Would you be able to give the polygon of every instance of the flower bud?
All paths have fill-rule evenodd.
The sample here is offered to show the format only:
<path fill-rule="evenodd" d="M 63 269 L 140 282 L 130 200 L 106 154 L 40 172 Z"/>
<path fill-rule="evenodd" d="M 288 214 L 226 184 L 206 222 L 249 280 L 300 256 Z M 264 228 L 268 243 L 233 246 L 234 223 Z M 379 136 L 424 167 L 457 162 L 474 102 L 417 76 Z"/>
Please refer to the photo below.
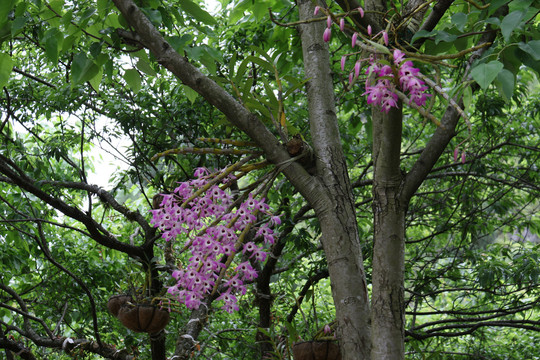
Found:
<path fill-rule="evenodd" d="M 331 38 L 331 28 L 326 28 L 323 34 L 323 39 L 325 42 L 329 42 Z"/>
<path fill-rule="evenodd" d="M 351 45 L 353 49 L 355 47 L 358 35 L 359 34 L 355 32 L 352 37 L 352 43 Z"/>
<path fill-rule="evenodd" d="M 359 61 L 358 60 L 355 64 L 354 70 L 355 76 L 356 79 L 359 75 L 361 66 L 361 62 Z"/>

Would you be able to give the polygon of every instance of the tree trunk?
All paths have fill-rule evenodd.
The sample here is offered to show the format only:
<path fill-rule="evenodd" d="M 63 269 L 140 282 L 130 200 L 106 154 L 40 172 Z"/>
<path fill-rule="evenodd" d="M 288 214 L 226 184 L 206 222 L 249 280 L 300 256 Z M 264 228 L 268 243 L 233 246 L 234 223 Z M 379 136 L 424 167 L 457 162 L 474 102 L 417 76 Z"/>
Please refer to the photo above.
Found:
<path fill-rule="evenodd" d="M 310 79 L 307 84 L 310 131 L 317 162 L 317 173 L 314 179 L 323 188 L 317 199 L 310 202 L 316 213 L 320 223 L 322 235 L 322 241 L 327 259 L 338 326 L 338 332 L 343 360 L 354 360 L 369 359 L 370 349 L 369 320 L 369 302 L 351 187 L 341 143 L 335 110 L 333 87 L 330 65 L 328 47 L 323 41 L 324 22 L 313 22 L 299 26 L 302 43 L 305 72 L 306 77 Z M 313 18 L 314 8 L 312 1 L 298 1 L 300 20 Z"/>
<path fill-rule="evenodd" d="M 374 108 L 372 112 L 373 126 L 373 145 L 374 175 L 373 192 L 374 238 L 372 286 L 372 360 L 399 360 L 404 358 L 404 245 L 406 204 L 401 203 L 399 197 L 402 184 L 402 177 L 400 169 L 400 157 L 402 116 L 401 105 L 398 109 L 393 109 L 387 114 L 381 112 L 379 108 Z"/>

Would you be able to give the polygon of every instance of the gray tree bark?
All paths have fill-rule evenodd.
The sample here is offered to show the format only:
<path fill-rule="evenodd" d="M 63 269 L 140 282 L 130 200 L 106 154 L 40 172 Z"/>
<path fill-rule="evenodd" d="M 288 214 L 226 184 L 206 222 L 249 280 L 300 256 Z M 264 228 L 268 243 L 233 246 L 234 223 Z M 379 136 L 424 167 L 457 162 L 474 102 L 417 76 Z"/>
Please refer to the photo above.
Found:
<path fill-rule="evenodd" d="M 331 74 L 328 48 L 323 40 L 324 22 L 302 24 L 299 28 L 302 42 L 305 76 L 310 79 L 307 84 L 307 92 L 310 127 L 310 131 L 317 163 L 317 171 L 316 180 L 322 184 L 326 196 L 313 205 L 321 226 L 323 246 L 326 254 L 338 324 L 338 336 L 344 360 L 368 359 L 370 351 L 369 326 L 369 302 L 357 225 L 351 187 L 340 138 L 334 100 L 333 83 Z M 300 20 L 313 18 L 314 8 L 312 1 L 298 1 Z"/>
<path fill-rule="evenodd" d="M 402 122 L 402 109 L 400 103 L 398 109 L 392 108 L 387 115 L 378 108 L 373 108 L 372 112 L 373 130 L 373 154 L 374 170 L 373 193 L 374 240 L 372 286 L 372 360 L 378 359 L 398 360 L 404 358 L 404 308 L 404 257 L 405 215 L 407 203 L 402 203 L 399 197 L 402 181 L 402 177 L 400 169 L 400 157 Z"/>

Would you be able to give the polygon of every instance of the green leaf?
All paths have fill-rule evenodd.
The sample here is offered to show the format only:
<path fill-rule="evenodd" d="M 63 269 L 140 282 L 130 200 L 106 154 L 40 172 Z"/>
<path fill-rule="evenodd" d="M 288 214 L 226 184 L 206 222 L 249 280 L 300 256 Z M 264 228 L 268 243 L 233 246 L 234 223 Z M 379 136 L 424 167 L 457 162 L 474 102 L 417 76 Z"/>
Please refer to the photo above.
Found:
<path fill-rule="evenodd" d="M 108 13 L 110 11 L 111 5 L 111 1 L 109 0 L 97 0 L 97 8 L 98 14 L 100 18 L 104 18 Z"/>
<path fill-rule="evenodd" d="M 467 21 L 467 14 L 465 14 L 461 12 L 460 12 L 453 15 L 452 16 L 451 20 L 458 30 L 463 31 L 464 31 L 464 26 L 466 25 Z"/>
<path fill-rule="evenodd" d="M 540 61 L 540 40 L 534 40 L 526 43 L 522 42 L 518 43 L 519 48 L 524 51 L 531 55 L 534 59 Z"/>
<path fill-rule="evenodd" d="M 152 68 L 148 62 L 142 59 L 139 59 L 136 65 L 137 68 L 144 73 L 150 76 L 155 76 L 157 75 L 156 71 Z"/>
<path fill-rule="evenodd" d="M 62 10 L 64 6 L 65 1 L 63 0 L 53 0 L 49 2 L 50 7 L 57 13 L 60 14 L 62 13 Z"/>
<path fill-rule="evenodd" d="M 497 79 L 501 86 L 502 92 L 502 94 L 507 101 L 509 101 L 510 100 L 512 96 L 514 91 L 515 81 L 514 74 L 508 70 L 507 69 L 503 69 L 497 74 Z"/>
<path fill-rule="evenodd" d="M 154 25 L 155 26 L 159 26 L 162 24 L 163 20 L 161 13 L 159 10 L 157 10 L 149 8 L 141 8 L 141 10 Z"/>
<path fill-rule="evenodd" d="M 192 40 L 192 36 L 189 34 L 185 34 L 180 37 L 176 36 L 175 36 L 167 38 L 167 40 L 172 47 L 179 53 L 182 54 L 183 51 L 186 44 Z"/>
<path fill-rule="evenodd" d="M 524 16 L 524 12 L 520 11 L 515 11 L 505 16 L 501 23 L 501 32 L 506 42 L 507 41 L 508 41 L 511 34 L 514 30 L 521 22 Z"/>
<path fill-rule="evenodd" d="M 140 75 L 137 70 L 133 69 L 129 69 L 127 70 L 126 70 L 123 77 L 127 84 L 134 93 L 138 93 L 143 85 L 141 85 L 142 81 Z"/>
<path fill-rule="evenodd" d="M 4 87 L 7 83 L 11 72 L 15 63 L 14 62 L 9 55 L 4 53 L 0 53 L 0 89 Z"/>
<path fill-rule="evenodd" d="M 488 15 L 490 16 L 501 6 L 509 2 L 507 1 L 509 0 L 494 0 L 490 2 L 490 5 L 488 9 Z"/>
<path fill-rule="evenodd" d="M 296 90 L 304 85 L 311 79 L 309 78 L 299 82 L 295 83 L 291 88 L 287 89 L 283 97 L 283 99 L 285 99 Z"/>
<path fill-rule="evenodd" d="M 263 68 L 264 68 L 273 74 L 274 72 L 274 66 L 270 63 L 260 58 L 253 56 L 248 56 L 246 59 L 257 64 Z"/>
<path fill-rule="evenodd" d="M 63 36 L 61 32 L 60 32 L 58 28 L 52 28 L 47 30 L 44 35 L 42 40 L 44 44 L 45 49 L 45 53 L 47 57 L 51 62 L 56 63 L 58 60 L 58 54 L 59 50 L 62 46 L 63 42 Z"/>
<path fill-rule="evenodd" d="M 193 60 L 199 60 L 202 54 L 203 55 L 205 53 L 204 48 L 201 46 L 192 46 L 194 47 L 189 47 L 185 48 L 185 51 L 187 55 L 187 57 Z"/>
<path fill-rule="evenodd" d="M 471 71 L 471 75 L 476 82 L 481 86 L 481 88 L 485 90 L 492 82 L 496 78 L 498 73 L 503 69 L 503 64 L 500 62 L 495 60 L 488 63 L 484 63 L 477 66 Z"/>
<path fill-rule="evenodd" d="M 15 4 L 16 0 L 2 0 L 0 7 L 0 26 L 7 22 L 9 12 L 10 12 Z"/>
<path fill-rule="evenodd" d="M 413 37 L 412 36 L 411 43 L 412 43 L 417 39 L 421 38 L 430 37 L 438 32 L 436 30 L 430 31 L 425 30 L 421 30 L 417 32 L 416 32 Z"/>
<path fill-rule="evenodd" d="M 98 73 L 98 68 L 93 62 L 93 61 L 87 58 L 86 54 L 82 53 L 78 53 L 74 56 L 71 71 L 71 79 L 73 86 L 89 80 Z"/>
<path fill-rule="evenodd" d="M 93 77 L 89 80 L 89 82 L 93 89 L 97 92 L 99 92 L 99 86 L 101 82 L 103 74 L 103 68 L 99 68 L 98 73 Z"/>
<path fill-rule="evenodd" d="M 188 13 L 195 19 L 208 25 L 216 25 L 217 21 L 207 12 L 201 8 L 196 4 L 189 0 L 184 0 L 180 1 L 181 8 L 187 13 Z"/>
<path fill-rule="evenodd" d="M 439 31 L 436 35 L 434 40 L 436 45 L 440 43 L 441 41 L 444 42 L 452 42 L 456 40 L 457 39 L 457 35 L 450 34 L 444 31 Z"/>
<path fill-rule="evenodd" d="M 196 99 L 198 95 L 198 93 L 187 85 L 182 85 L 185 94 L 189 101 L 193 104 Z"/>
<path fill-rule="evenodd" d="M 17 35 L 20 31 L 26 24 L 28 20 L 29 19 L 25 16 L 18 16 L 20 17 L 16 17 L 11 24 L 11 36 L 13 37 Z"/>

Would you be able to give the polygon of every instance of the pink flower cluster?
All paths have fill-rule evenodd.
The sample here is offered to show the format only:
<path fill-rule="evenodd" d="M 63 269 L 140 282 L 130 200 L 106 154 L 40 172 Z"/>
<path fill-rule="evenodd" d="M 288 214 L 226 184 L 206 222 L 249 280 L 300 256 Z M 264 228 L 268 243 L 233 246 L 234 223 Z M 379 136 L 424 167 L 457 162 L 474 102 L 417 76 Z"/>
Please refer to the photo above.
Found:
<path fill-rule="evenodd" d="M 376 74 L 377 78 L 374 87 L 371 83 L 369 77 L 366 81 L 366 91 L 368 104 L 377 105 L 381 106 L 382 111 L 387 112 L 393 107 L 397 107 L 398 96 L 395 92 L 396 81 L 394 81 L 395 69 L 399 80 L 399 88 L 405 92 L 409 92 L 410 100 L 409 105 L 413 102 L 418 106 L 423 106 L 430 94 L 424 93 L 428 88 L 423 81 L 418 78 L 419 69 L 413 67 L 412 61 L 404 61 L 405 54 L 396 48 L 393 53 L 393 60 L 395 67 L 378 62 L 374 55 L 370 56 L 370 65 L 366 71 L 366 74 Z"/>
<path fill-rule="evenodd" d="M 271 216 L 270 225 L 276 225 L 280 223 L 279 217 L 270 215 L 269 208 L 264 199 L 258 200 L 251 196 L 234 210 L 230 211 L 232 196 L 215 184 L 205 192 L 189 201 L 186 206 L 182 206 L 197 190 L 207 185 L 210 179 L 208 169 L 200 168 L 195 171 L 195 179 L 181 183 L 172 194 L 164 194 L 159 209 L 151 210 L 153 217 L 151 223 L 162 231 L 162 237 L 168 241 L 182 235 L 186 240 L 185 246 L 191 253 L 186 267 L 174 271 L 171 276 L 176 280 L 176 284 L 168 289 L 168 293 L 175 297 L 189 309 L 198 309 L 205 295 L 212 293 L 215 287 L 219 286 L 221 293 L 217 300 L 224 300 L 223 309 L 230 313 L 238 309 L 236 294 L 246 294 L 245 283 L 254 280 L 258 275 L 250 261 L 264 261 L 267 255 L 263 248 L 252 241 L 242 244 L 238 239 L 240 234 L 247 226 L 255 224 L 257 212 Z M 225 258 L 234 254 L 242 248 L 244 261 L 237 265 L 235 269 L 227 271 L 227 278 L 220 279 L 219 274 L 225 270 Z M 254 240 L 262 239 L 266 245 L 274 243 L 274 232 L 266 222 L 257 228 Z M 231 181 L 230 177 L 223 182 Z"/>
<path fill-rule="evenodd" d="M 387 112 L 393 107 L 397 107 L 398 100 L 398 96 L 395 90 L 397 85 L 403 92 L 408 92 L 410 99 L 409 105 L 414 102 L 417 106 L 423 106 L 430 95 L 425 92 L 428 88 L 423 81 L 419 79 L 419 69 L 414 67 L 412 61 L 404 61 L 404 53 L 399 50 L 395 49 L 393 53 L 393 65 L 384 64 L 377 59 L 376 54 L 372 54 L 369 58 L 370 65 L 365 74 L 376 74 L 375 86 L 371 84 L 370 79 L 366 80 L 366 87 L 367 103 L 375 106 L 380 105 L 383 112 Z M 326 28 L 323 34 L 323 40 L 328 43 L 331 38 L 331 29 L 333 22 L 332 17 L 329 11 L 325 11 L 327 15 L 326 24 Z M 373 36 L 371 26 L 367 25 L 367 34 L 372 40 L 381 35 L 385 45 L 389 46 L 389 34 L 384 30 Z M 367 59 L 357 60 L 354 66 L 354 70 L 349 73 L 349 83 L 352 84 L 355 79 L 359 77 L 362 62 Z M 355 31 L 352 36 L 351 47 L 354 48 L 358 43 L 359 34 Z M 341 68 L 344 72 L 348 55 L 344 55 L 341 59 Z M 345 30 L 345 19 L 342 17 L 339 22 L 339 27 L 342 32 Z M 364 15 L 364 11 L 360 6 L 356 10 L 362 18 Z M 316 5 L 314 15 L 317 15 L 321 8 Z M 398 81 L 394 81 L 397 74 Z"/>

